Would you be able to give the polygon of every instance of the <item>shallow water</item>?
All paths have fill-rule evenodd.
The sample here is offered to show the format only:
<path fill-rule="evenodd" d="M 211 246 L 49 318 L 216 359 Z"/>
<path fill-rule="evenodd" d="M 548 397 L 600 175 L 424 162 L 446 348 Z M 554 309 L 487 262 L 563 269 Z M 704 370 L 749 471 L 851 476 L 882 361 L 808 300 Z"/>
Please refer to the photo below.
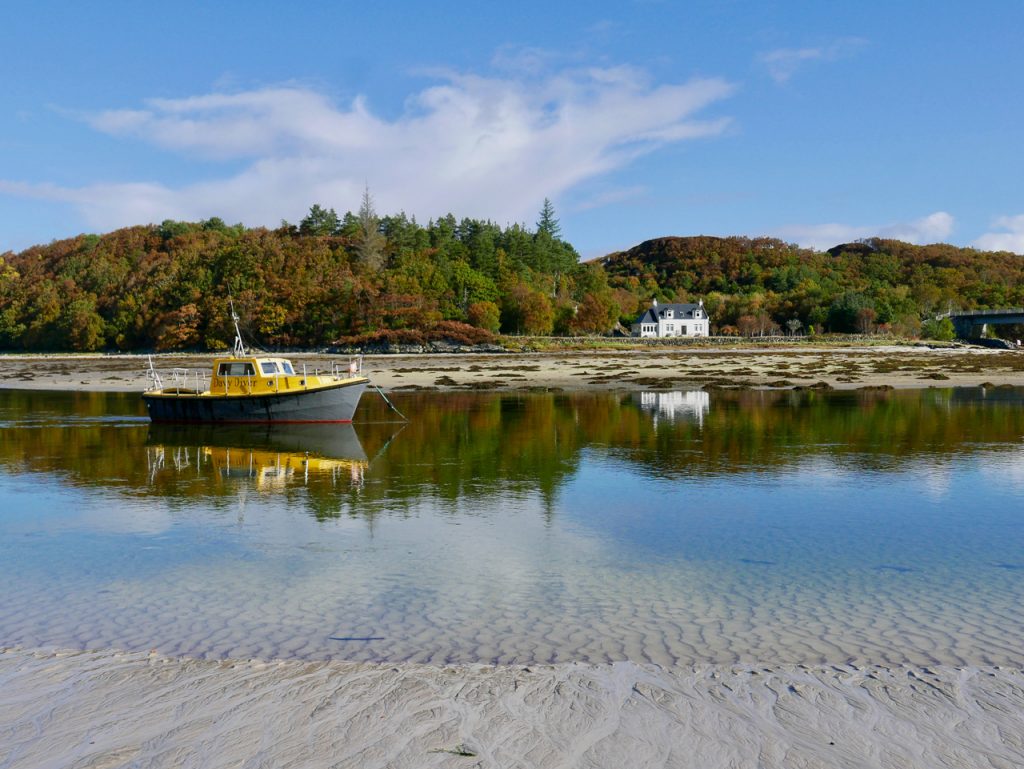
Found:
<path fill-rule="evenodd" d="M 598 394 L 404 394 L 394 398 L 411 423 L 399 424 L 377 398 L 365 397 L 354 428 L 228 429 L 159 428 L 148 423 L 135 395 L 0 392 L 0 645 L 146 649 L 186 655 L 446 662 L 640 661 L 660 663 L 808 663 L 1021 664 L 1024 649 L 1024 392 L 980 389 L 834 393 L 790 392 Z"/>

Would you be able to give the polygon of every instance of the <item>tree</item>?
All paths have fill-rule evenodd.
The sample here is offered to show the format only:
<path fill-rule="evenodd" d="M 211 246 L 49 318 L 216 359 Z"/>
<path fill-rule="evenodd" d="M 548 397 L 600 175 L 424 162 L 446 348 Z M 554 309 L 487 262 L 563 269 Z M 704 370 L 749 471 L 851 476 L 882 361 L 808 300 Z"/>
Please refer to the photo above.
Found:
<path fill-rule="evenodd" d="M 560 227 L 559 220 L 555 217 L 555 213 L 553 205 L 549 199 L 545 197 L 537 225 L 536 224 L 538 233 L 545 233 L 555 240 L 560 239 Z"/>
<path fill-rule="evenodd" d="M 875 330 L 875 322 L 877 315 L 876 311 L 870 307 L 863 307 L 857 311 L 857 329 L 860 334 L 868 334 Z"/>
<path fill-rule="evenodd" d="M 605 333 L 615 326 L 619 314 L 620 308 L 612 299 L 609 293 L 587 293 L 577 307 L 575 313 L 568 323 L 569 331 L 575 334 Z"/>
<path fill-rule="evenodd" d="M 554 325 L 554 308 L 546 295 L 533 289 L 523 283 L 519 283 L 506 294 L 501 318 L 503 327 L 507 332 L 532 335 L 546 335 L 551 333 Z"/>
<path fill-rule="evenodd" d="M 943 341 L 951 341 L 955 336 L 955 328 L 950 318 L 945 317 L 940 319 L 931 319 L 924 321 L 921 325 L 921 335 L 923 338 Z"/>
<path fill-rule="evenodd" d="M 310 209 L 309 214 L 300 221 L 299 232 L 303 235 L 320 236 L 333 235 L 340 229 L 341 223 L 337 214 L 333 208 L 326 210 L 318 204 L 314 204 Z"/>
<path fill-rule="evenodd" d="M 866 315 L 862 315 L 861 310 L 871 309 L 870 323 L 874 321 L 875 313 L 873 302 L 863 294 L 858 292 L 846 292 L 835 300 L 830 307 L 828 317 L 828 324 L 831 331 L 850 333 L 860 330 Z"/>
<path fill-rule="evenodd" d="M 470 304 L 468 308 L 467 315 L 468 322 L 475 327 L 485 329 L 489 331 L 497 332 L 500 326 L 500 312 L 498 306 L 492 302 L 488 301 L 481 301 Z"/>
<path fill-rule="evenodd" d="M 380 271 L 384 266 L 386 241 L 380 230 L 380 221 L 374 209 L 373 200 L 366 185 L 358 215 L 358 229 L 356 247 L 357 258 L 362 265 L 372 271 Z"/>

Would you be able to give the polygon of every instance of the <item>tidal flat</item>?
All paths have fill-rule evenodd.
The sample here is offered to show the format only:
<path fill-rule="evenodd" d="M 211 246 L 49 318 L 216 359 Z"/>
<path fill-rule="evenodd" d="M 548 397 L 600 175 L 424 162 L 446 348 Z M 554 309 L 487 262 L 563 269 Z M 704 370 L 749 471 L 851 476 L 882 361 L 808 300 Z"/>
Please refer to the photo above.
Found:
<path fill-rule="evenodd" d="M 11 767 L 84 765 L 465 766 L 1015 766 L 1024 761 L 1024 688 L 1019 607 L 1024 597 L 1024 391 L 1007 386 L 914 390 L 666 390 L 555 392 L 393 391 L 407 424 L 368 395 L 354 425 L 343 429 L 204 429 L 150 425 L 134 394 L 0 391 L 0 557 L 7 587 L 0 599 L 0 764 Z"/>
<path fill-rule="evenodd" d="M 392 355 L 365 356 L 365 372 L 385 391 L 461 390 L 506 392 L 527 390 L 622 391 L 757 388 L 790 389 L 826 386 L 835 389 L 1007 386 L 1024 387 L 1024 352 L 967 346 L 873 345 L 816 347 L 780 344 L 768 346 L 735 347 L 693 346 L 609 350 L 605 349 L 546 352 Z M 140 392 L 148 386 L 146 355 L 0 355 L 0 388 L 81 391 Z M 213 354 L 164 354 L 152 356 L 156 367 L 166 373 L 176 368 L 208 373 L 212 366 Z M 348 357 L 305 353 L 289 354 L 297 366 L 328 371 L 333 362 L 348 363 Z"/>

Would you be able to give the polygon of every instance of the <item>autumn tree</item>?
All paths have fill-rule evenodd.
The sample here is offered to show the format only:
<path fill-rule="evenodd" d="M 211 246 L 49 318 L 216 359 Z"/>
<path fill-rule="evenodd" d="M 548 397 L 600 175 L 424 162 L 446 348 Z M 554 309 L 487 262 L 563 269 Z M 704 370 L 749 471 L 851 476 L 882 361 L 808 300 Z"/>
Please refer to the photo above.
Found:
<path fill-rule="evenodd" d="M 494 302 L 488 301 L 479 301 L 469 305 L 467 312 L 467 320 L 473 326 L 495 332 L 499 331 L 500 325 L 500 311 L 498 307 Z"/>

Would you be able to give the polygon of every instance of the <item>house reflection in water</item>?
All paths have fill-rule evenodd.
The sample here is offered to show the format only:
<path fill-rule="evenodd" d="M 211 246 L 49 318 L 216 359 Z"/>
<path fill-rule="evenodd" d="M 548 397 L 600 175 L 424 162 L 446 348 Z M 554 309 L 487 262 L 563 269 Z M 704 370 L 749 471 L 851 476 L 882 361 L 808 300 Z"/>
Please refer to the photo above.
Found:
<path fill-rule="evenodd" d="M 710 404 L 710 394 L 701 390 L 687 391 L 655 392 L 642 392 L 637 395 L 642 409 L 652 414 L 654 426 L 657 426 L 659 419 L 665 419 L 671 423 L 678 421 L 689 421 L 702 427 L 705 415 L 709 412 Z"/>

